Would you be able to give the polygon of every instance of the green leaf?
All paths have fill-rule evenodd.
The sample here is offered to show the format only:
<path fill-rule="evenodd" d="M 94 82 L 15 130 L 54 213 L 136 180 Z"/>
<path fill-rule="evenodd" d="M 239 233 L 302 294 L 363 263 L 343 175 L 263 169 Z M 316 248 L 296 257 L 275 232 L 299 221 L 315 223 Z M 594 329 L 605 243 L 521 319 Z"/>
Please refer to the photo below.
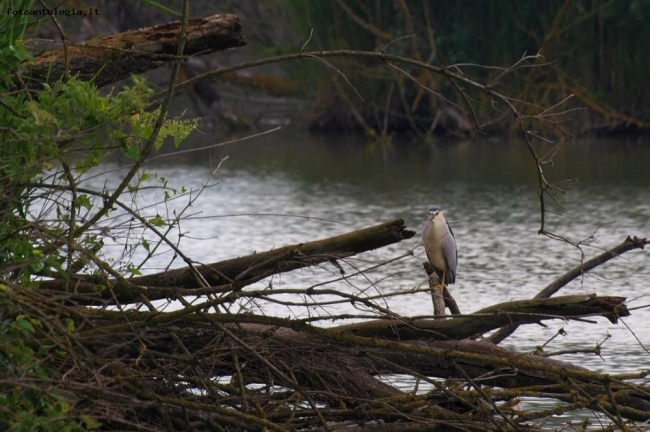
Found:
<path fill-rule="evenodd" d="M 91 209 L 92 205 L 88 195 L 86 194 L 78 194 L 76 204 L 77 208 L 78 208 L 82 207 L 87 209 Z"/>
<path fill-rule="evenodd" d="M 139 147 L 134 145 L 132 145 L 126 149 L 124 153 L 126 157 L 130 158 L 131 159 L 137 159 L 140 155 L 141 151 Z"/>
<path fill-rule="evenodd" d="M 155 226 L 159 227 L 163 227 L 167 226 L 166 222 L 164 221 L 160 215 L 156 215 L 155 217 L 149 220 L 149 223 Z"/>
<path fill-rule="evenodd" d="M 26 316 L 27 315 L 21 314 L 16 317 L 14 324 L 17 328 L 28 331 L 31 333 L 35 333 L 35 328 Z"/>
<path fill-rule="evenodd" d="M 29 266 L 30 272 L 34 273 L 38 273 L 39 272 L 45 268 L 45 264 L 40 262 L 35 263 L 29 264 Z"/>
<path fill-rule="evenodd" d="M 132 267 L 128 268 L 128 270 L 132 275 L 137 276 L 142 275 L 142 273 L 135 267 Z"/>
<path fill-rule="evenodd" d="M 75 331 L 75 327 L 74 320 L 67 318 L 65 321 L 67 330 L 72 333 Z"/>
<path fill-rule="evenodd" d="M 51 264 L 51 268 L 56 271 L 57 274 L 67 281 L 68 279 L 69 281 L 70 277 L 67 271 L 63 268 L 59 262 L 55 262 Z"/>
<path fill-rule="evenodd" d="M 142 246 L 144 247 L 147 252 L 150 252 L 150 245 L 149 243 L 145 238 L 142 242 Z"/>
<path fill-rule="evenodd" d="M 100 428 L 103 424 L 96 419 L 82 414 L 81 418 L 87 430 L 91 430 Z"/>

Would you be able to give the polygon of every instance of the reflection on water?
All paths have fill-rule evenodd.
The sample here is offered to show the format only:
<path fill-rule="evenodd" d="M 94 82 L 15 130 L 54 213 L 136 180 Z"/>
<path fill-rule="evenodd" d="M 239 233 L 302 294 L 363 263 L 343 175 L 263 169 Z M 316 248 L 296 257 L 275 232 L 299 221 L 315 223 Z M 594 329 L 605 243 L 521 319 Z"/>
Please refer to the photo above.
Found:
<path fill-rule="evenodd" d="M 410 229 L 419 231 L 431 203 L 442 207 L 456 234 L 459 258 L 458 278 L 451 290 L 464 313 L 503 301 L 530 298 L 557 277 L 580 262 L 582 255 L 576 247 L 538 235 L 539 218 L 534 166 L 521 142 L 475 141 L 430 143 L 396 142 L 389 146 L 370 147 L 349 137 L 312 138 L 308 136 L 282 133 L 213 150 L 159 159 L 146 168 L 168 178 L 171 186 L 199 188 L 208 181 L 212 184 L 189 210 L 194 217 L 182 223 L 181 248 L 198 262 L 210 262 L 338 234 L 401 217 Z M 562 199 L 566 209 L 563 215 L 550 218 L 549 229 L 576 241 L 596 236 L 592 245 L 584 248 L 587 259 L 601 252 L 601 248 L 616 245 L 629 235 L 648 236 L 650 204 L 647 167 L 650 160 L 650 142 L 584 141 L 564 147 L 547 173 L 551 180 L 579 178 Z M 650 348 L 649 312 L 647 308 L 633 311 L 623 324 L 613 325 L 601 317 L 593 319 L 598 324 L 552 321 L 547 326 L 524 326 L 503 345 L 531 351 L 564 328 L 568 334 L 552 341 L 545 350 L 592 349 L 609 335 L 613 336 L 603 345 L 602 357 L 580 353 L 566 358 L 598 371 L 623 372 L 646 368 L 650 357 L 640 343 Z M 354 266 L 363 267 L 413 251 L 415 255 L 350 280 L 336 282 L 328 287 L 346 291 L 369 288 L 374 292 L 406 292 L 426 282 L 421 263 L 425 259 L 417 234 L 413 239 L 348 260 Z M 626 296 L 630 308 L 650 303 L 648 253 L 635 250 L 562 289 L 561 294 L 591 293 Z M 273 287 L 305 287 L 341 276 L 336 268 L 328 264 L 316 269 L 305 269 L 273 278 Z M 423 293 L 388 298 L 385 303 L 392 311 L 409 316 L 432 314 L 431 300 Z M 274 304 L 249 305 L 278 316 L 303 316 L 316 313 L 360 313 L 349 306 L 333 306 L 325 310 L 288 309 Z M 157 271 L 168 264 L 172 254 L 160 255 L 148 271 Z M 209 172 L 218 159 L 230 156 L 213 179 Z M 150 196 L 145 201 L 154 202 L 158 197 Z M 183 207 L 181 202 L 168 204 Z"/>

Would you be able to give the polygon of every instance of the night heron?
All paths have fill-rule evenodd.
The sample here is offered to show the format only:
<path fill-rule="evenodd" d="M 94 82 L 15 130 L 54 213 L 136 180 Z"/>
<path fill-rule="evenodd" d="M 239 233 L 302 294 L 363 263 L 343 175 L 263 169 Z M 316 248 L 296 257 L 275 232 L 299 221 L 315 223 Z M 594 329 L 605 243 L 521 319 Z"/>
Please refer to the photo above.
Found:
<path fill-rule="evenodd" d="M 428 212 L 428 219 L 423 228 L 421 237 L 423 242 L 428 259 L 439 278 L 441 284 L 447 285 L 455 283 L 457 266 L 457 248 L 455 238 L 452 230 L 440 209 L 436 207 L 431 207 Z"/>

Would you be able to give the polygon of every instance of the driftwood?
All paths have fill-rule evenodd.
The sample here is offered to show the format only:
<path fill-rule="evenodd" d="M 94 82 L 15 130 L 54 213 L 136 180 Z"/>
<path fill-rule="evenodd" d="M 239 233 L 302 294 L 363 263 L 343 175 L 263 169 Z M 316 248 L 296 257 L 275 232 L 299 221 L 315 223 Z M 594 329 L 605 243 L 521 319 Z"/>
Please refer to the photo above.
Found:
<path fill-rule="evenodd" d="M 98 38 L 81 45 L 69 45 L 51 50 L 52 44 L 37 40 L 27 44 L 36 53 L 35 60 L 26 64 L 28 82 L 40 88 L 42 82 L 55 81 L 64 76 L 77 76 L 83 80 L 93 80 L 97 86 L 101 87 L 139 73 L 155 69 L 174 59 L 177 53 L 178 41 L 181 25 L 179 21 L 168 23 Z M 198 19 L 189 20 L 187 28 L 187 41 L 185 46 L 184 55 L 205 54 L 246 45 L 238 17 L 230 14 L 221 14 Z"/>
<path fill-rule="evenodd" d="M 82 277 L 78 280 L 49 280 L 40 282 L 41 289 L 58 292 L 67 292 L 71 295 L 69 299 L 81 304 L 91 304 L 105 302 L 131 303 L 146 300 L 152 300 L 238 291 L 248 285 L 273 275 L 352 256 L 359 253 L 375 249 L 413 237 L 414 232 L 406 229 L 403 220 L 399 219 L 326 239 L 300 244 L 286 246 L 268 251 L 215 263 L 195 266 L 202 279 L 210 285 L 206 288 L 201 288 L 201 284 L 191 269 L 186 267 L 161 273 L 127 279 L 125 282 L 113 279 L 89 278 Z"/>

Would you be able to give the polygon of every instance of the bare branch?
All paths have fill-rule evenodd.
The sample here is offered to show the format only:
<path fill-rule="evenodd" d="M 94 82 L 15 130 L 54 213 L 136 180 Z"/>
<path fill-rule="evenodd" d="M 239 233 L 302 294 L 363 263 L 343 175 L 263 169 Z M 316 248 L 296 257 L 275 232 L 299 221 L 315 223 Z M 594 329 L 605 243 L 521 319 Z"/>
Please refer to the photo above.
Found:
<path fill-rule="evenodd" d="M 534 297 L 538 299 L 549 298 L 563 287 L 573 280 L 614 258 L 619 257 L 626 252 L 637 249 L 643 249 L 646 245 L 650 243 L 646 238 L 628 237 L 624 242 L 577 266 L 547 286 Z M 500 330 L 489 338 L 493 343 L 497 344 L 506 338 L 516 330 L 517 325 L 511 325 Z"/>

